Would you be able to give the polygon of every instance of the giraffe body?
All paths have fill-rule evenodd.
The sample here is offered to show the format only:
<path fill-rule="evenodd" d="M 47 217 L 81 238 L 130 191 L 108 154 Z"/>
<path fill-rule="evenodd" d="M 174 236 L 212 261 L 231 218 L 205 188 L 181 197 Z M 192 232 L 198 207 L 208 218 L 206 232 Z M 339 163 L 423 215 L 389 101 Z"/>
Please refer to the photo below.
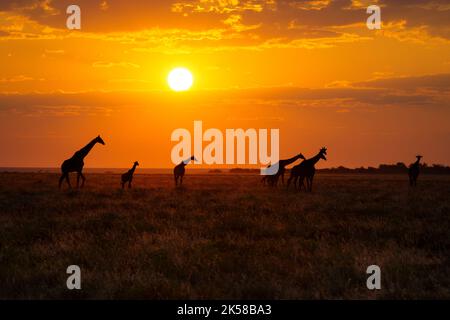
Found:
<path fill-rule="evenodd" d="M 279 178 L 281 177 L 282 183 L 284 186 L 284 176 L 286 169 L 287 166 L 293 163 L 299 159 L 305 159 L 305 158 L 300 152 L 299 154 L 293 157 L 288 159 L 280 160 L 278 163 L 278 170 L 276 174 L 270 176 L 266 176 L 264 180 L 263 181 L 264 185 L 266 182 L 272 187 L 277 185 L 278 183 Z"/>
<path fill-rule="evenodd" d="M 139 163 L 136 161 L 133 165 L 133 167 L 121 176 L 121 180 L 122 190 L 127 182 L 128 182 L 128 188 L 131 188 L 131 185 L 133 178 L 134 173 L 137 166 L 139 166 Z"/>
<path fill-rule="evenodd" d="M 417 158 L 416 162 L 410 165 L 408 173 L 409 177 L 410 186 L 416 186 L 417 184 L 417 180 L 420 173 L 420 161 L 422 157 L 422 156 L 419 155 L 415 157 Z"/>
<path fill-rule="evenodd" d="M 325 156 L 327 152 L 326 148 L 322 148 L 316 156 L 312 158 L 305 160 L 301 163 L 297 165 L 292 168 L 290 177 L 287 183 L 287 187 L 288 189 L 292 180 L 295 188 L 300 189 L 304 186 L 304 181 L 306 178 L 306 191 L 312 192 L 312 188 L 313 180 L 315 174 L 316 168 L 315 170 L 315 165 L 320 159 L 327 160 Z"/>
<path fill-rule="evenodd" d="M 185 172 L 185 166 L 191 161 L 196 161 L 195 157 L 193 155 L 192 157 L 188 159 L 183 161 L 174 168 L 173 172 L 174 174 L 175 186 L 178 186 L 178 181 L 180 186 L 182 185 L 183 179 Z"/>
<path fill-rule="evenodd" d="M 70 159 L 65 160 L 61 166 L 62 175 L 59 180 L 59 188 L 61 188 L 62 183 L 65 179 L 70 189 L 71 187 L 69 176 L 69 173 L 73 172 L 77 172 L 77 188 L 79 185 L 79 181 L 81 177 L 82 181 L 81 187 L 83 187 L 86 180 L 82 172 L 84 165 L 84 159 L 89 153 L 95 145 L 95 144 L 99 143 L 105 145 L 104 141 L 98 136 L 90 142 L 84 147 L 76 152 L 74 154 Z"/>

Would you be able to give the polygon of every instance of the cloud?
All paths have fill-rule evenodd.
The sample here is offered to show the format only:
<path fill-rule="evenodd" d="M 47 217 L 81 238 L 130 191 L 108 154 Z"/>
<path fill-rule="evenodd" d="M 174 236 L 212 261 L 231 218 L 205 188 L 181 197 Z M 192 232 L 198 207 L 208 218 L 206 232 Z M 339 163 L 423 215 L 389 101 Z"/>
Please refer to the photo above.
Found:
<path fill-rule="evenodd" d="M 411 77 L 376 79 L 371 81 L 351 83 L 347 82 L 342 86 L 336 83 L 334 87 L 318 88 L 280 87 L 260 87 L 240 89 L 214 90 L 192 92 L 185 103 L 191 105 L 208 105 L 212 107 L 218 104 L 231 106 L 255 104 L 285 107 L 318 107 L 344 109 L 366 107 L 376 108 L 389 107 L 448 107 L 450 100 L 450 74 L 438 74 L 415 77 Z M 93 106 L 110 110 L 111 108 L 137 106 L 147 107 L 151 105 L 158 109 L 161 104 L 169 103 L 170 99 L 164 91 L 147 92 L 90 92 L 68 93 L 58 92 L 46 94 L 0 94 L 0 110 L 20 110 L 26 106 L 38 110 L 40 106 L 46 106 L 47 113 L 49 107 L 70 106 L 89 107 Z M 117 81 L 134 81 L 131 79 L 123 79 Z"/>
<path fill-rule="evenodd" d="M 2 112 L 8 111 L 16 115 L 28 117 L 68 117 L 91 116 L 109 116 L 115 111 L 110 108 L 92 105 L 88 106 L 70 105 L 47 106 L 45 105 L 35 105 L 31 106 L 23 106 L 19 108 L 3 108 Z"/>
<path fill-rule="evenodd" d="M 411 77 L 402 77 L 384 78 L 378 79 L 362 82 L 358 82 L 353 85 L 357 87 L 382 88 L 388 88 L 406 91 L 414 90 L 427 89 L 439 92 L 450 92 L 450 74 L 435 74 L 433 75 L 427 75 Z"/>
<path fill-rule="evenodd" d="M 402 41 L 414 41 L 423 42 L 438 38 L 448 41 L 450 37 L 450 7 L 447 1 L 439 0 L 407 1 L 382 0 L 376 1 L 354 0 L 190 0 L 153 1 L 140 0 L 78 0 L 77 3 L 82 9 L 83 30 L 76 36 L 92 38 L 92 33 L 100 33 L 109 39 L 120 41 L 121 36 L 138 43 L 142 33 L 158 33 L 164 35 L 157 39 L 151 38 L 143 44 L 170 47 L 184 46 L 192 48 L 201 47 L 260 47 L 281 46 L 307 48 L 328 48 L 347 41 L 365 41 L 378 36 L 390 37 Z M 0 11 L 21 16 L 28 21 L 23 26 L 34 24 L 49 28 L 45 35 L 72 36 L 65 28 L 66 7 L 72 3 L 68 0 L 1 0 Z M 366 5 L 377 3 L 382 7 L 382 16 L 384 29 L 380 32 L 368 32 L 364 22 L 367 18 Z M 25 38 L 30 37 L 43 37 L 42 31 L 34 26 L 34 30 L 17 30 L 12 36 Z M 201 36 L 212 32 L 216 35 L 214 45 L 200 43 L 195 39 L 209 40 Z M 2 27 L 0 22 L 0 31 L 10 32 Z"/>
<path fill-rule="evenodd" d="M 35 79 L 33 78 L 28 76 L 22 75 L 19 75 L 15 76 L 7 78 L 0 78 L 0 83 L 13 83 L 20 82 L 31 81 Z"/>
<path fill-rule="evenodd" d="M 65 52 L 65 50 L 61 49 L 46 49 L 45 52 L 47 54 L 64 54 Z"/>
<path fill-rule="evenodd" d="M 257 0 L 204 0 L 187 0 L 181 1 L 172 4 L 171 9 L 174 12 L 186 14 L 201 13 L 232 14 L 246 12 L 261 12 L 268 9 L 274 10 L 276 2 L 275 1 Z"/>
<path fill-rule="evenodd" d="M 128 62 L 112 62 L 102 61 L 98 61 L 96 62 L 95 62 L 91 65 L 95 68 L 110 68 L 114 67 L 133 68 L 140 68 L 140 65 L 134 63 Z"/>

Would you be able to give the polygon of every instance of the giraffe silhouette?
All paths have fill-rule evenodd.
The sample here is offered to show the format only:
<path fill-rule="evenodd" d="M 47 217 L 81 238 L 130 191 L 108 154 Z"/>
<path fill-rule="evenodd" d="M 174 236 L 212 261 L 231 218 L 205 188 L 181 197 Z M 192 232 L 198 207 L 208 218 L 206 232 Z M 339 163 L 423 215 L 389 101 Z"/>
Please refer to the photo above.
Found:
<path fill-rule="evenodd" d="M 197 159 L 193 156 L 181 162 L 176 166 L 175 167 L 173 171 L 174 173 L 175 186 L 178 186 L 178 179 L 180 179 L 180 186 L 181 186 L 183 181 L 183 177 L 185 173 L 185 166 L 191 161 L 197 161 Z"/>
<path fill-rule="evenodd" d="M 293 163 L 299 159 L 303 159 L 304 161 L 305 157 L 300 153 L 295 156 L 291 158 L 282 160 L 281 159 L 278 163 L 278 172 L 273 175 L 266 176 L 267 178 L 265 182 L 268 182 L 269 185 L 273 187 L 277 185 L 278 183 L 279 178 L 281 177 L 282 183 L 284 186 L 284 175 L 286 170 L 286 166 L 287 166 Z"/>
<path fill-rule="evenodd" d="M 77 189 L 79 186 L 79 181 L 81 176 L 82 182 L 81 187 L 83 187 L 85 182 L 85 178 L 82 172 L 84 165 L 84 159 L 89 153 L 94 146 L 98 143 L 105 145 L 105 143 L 100 136 L 95 138 L 84 147 L 76 152 L 71 158 L 64 161 L 61 167 L 62 174 L 59 180 L 59 187 L 60 189 L 64 178 L 67 182 L 70 189 L 71 187 L 69 176 L 69 172 L 77 172 Z"/>
<path fill-rule="evenodd" d="M 131 188 L 131 184 L 133 179 L 133 176 L 137 166 L 139 166 L 139 162 L 135 161 L 132 168 L 125 173 L 121 175 L 121 180 L 122 190 L 127 182 L 128 182 L 128 188 Z"/>
<path fill-rule="evenodd" d="M 422 157 L 421 155 L 417 155 L 416 158 L 417 160 L 409 166 L 409 171 L 408 171 L 410 186 L 415 186 L 417 185 L 417 181 L 420 171 L 420 161 Z"/>
<path fill-rule="evenodd" d="M 269 183 L 269 177 L 271 176 L 267 175 L 264 175 L 261 180 L 261 182 L 264 186 Z M 270 168 L 271 166 L 271 164 L 269 164 L 266 168 L 266 170 Z"/>
<path fill-rule="evenodd" d="M 292 179 L 294 179 L 294 187 L 300 189 L 304 184 L 303 182 L 306 177 L 306 191 L 312 192 L 312 188 L 313 180 L 315 172 L 315 165 L 320 159 L 327 160 L 325 156 L 327 154 L 327 150 L 325 147 L 320 150 L 318 154 L 312 158 L 305 160 L 301 163 L 297 165 L 292 168 L 290 177 L 287 183 L 287 188 L 289 188 Z"/>

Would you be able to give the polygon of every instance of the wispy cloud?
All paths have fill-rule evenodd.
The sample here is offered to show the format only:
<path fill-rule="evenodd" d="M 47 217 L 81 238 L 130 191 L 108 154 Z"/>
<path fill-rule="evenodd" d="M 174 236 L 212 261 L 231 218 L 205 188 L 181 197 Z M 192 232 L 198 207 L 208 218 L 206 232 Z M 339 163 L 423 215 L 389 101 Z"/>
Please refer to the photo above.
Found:
<path fill-rule="evenodd" d="M 119 62 L 112 62 L 102 61 L 99 61 L 95 62 L 91 65 L 95 68 L 110 68 L 114 67 L 133 68 L 140 68 L 140 65 L 134 63 L 128 62 L 123 62 L 125 61 Z"/>
<path fill-rule="evenodd" d="M 18 82 L 31 81 L 35 79 L 33 78 L 28 76 L 22 75 L 19 75 L 15 76 L 7 78 L 0 78 L 0 83 L 13 83 Z"/>

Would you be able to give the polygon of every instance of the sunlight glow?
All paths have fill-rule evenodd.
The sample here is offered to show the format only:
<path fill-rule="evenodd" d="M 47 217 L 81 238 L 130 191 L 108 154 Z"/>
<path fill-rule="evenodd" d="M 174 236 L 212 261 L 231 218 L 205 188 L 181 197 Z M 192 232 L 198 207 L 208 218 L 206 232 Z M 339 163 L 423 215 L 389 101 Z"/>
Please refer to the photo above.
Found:
<path fill-rule="evenodd" d="M 193 83 L 193 78 L 192 74 L 188 69 L 184 68 L 175 68 L 170 72 L 167 80 L 168 82 L 169 87 L 173 90 L 178 92 L 182 91 L 186 91 L 190 89 Z"/>

